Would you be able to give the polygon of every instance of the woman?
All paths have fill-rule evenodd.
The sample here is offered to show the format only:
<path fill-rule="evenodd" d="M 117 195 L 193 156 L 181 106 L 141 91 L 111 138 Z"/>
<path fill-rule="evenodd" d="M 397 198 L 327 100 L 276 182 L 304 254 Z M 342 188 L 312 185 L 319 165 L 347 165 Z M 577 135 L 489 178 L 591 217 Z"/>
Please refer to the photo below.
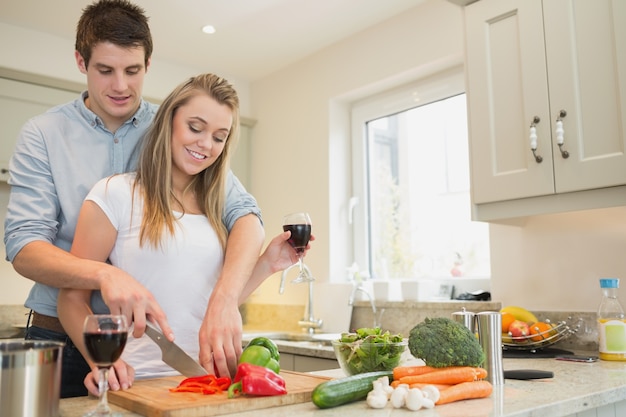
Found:
<path fill-rule="evenodd" d="M 197 358 L 199 350 L 198 331 L 203 319 L 208 301 L 223 264 L 227 232 L 221 220 L 224 205 L 229 159 L 238 137 L 239 105 L 236 92 L 226 80 L 212 74 L 204 74 L 190 79 L 176 88 L 160 106 L 152 127 L 146 135 L 136 173 L 115 175 L 99 181 L 89 194 L 81 210 L 71 252 L 77 256 L 103 262 L 108 261 L 129 273 L 150 290 L 165 312 L 176 337 L 176 342 L 193 357 Z M 114 366 L 116 373 L 110 373 L 110 382 L 116 382 L 116 374 L 127 372 L 132 383 L 134 371 L 137 378 L 173 375 L 178 373 L 162 362 L 159 348 L 148 338 L 130 336 L 122 357 Z M 288 231 L 274 238 L 259 259 L 244 291 L 240 303 L 268 276 L 295 263 L 297 259 L 296 253 L 287 242 L 289 235 Z M 59 317 L 67 333 L 87 359 L 82 336 L 82 326 L 85 316 L 90 313 L 90 291 L 63 288 L 59 295 Z M 96 369 L 91 362 L 92 372 L 84 381 L 91 393 L 97 394 Z"/>

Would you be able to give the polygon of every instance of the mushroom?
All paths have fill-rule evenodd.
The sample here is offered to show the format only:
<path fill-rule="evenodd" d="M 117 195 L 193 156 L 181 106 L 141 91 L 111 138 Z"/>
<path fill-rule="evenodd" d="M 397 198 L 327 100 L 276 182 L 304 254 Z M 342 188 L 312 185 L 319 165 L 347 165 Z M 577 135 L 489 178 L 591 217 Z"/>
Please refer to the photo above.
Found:
<path fill-rule="evenodd" d="M 372 408 L 379 409 L 385 408 L 388 401 L 388 397 L 387 393 L 383 390 L 383 383 L 378 380 L 373 382 L 373 390 L 368 393 L 366 401 L 368 405 Z"/>
<path fill-rule="evenodd" d="M 406 396 L 405 404 L 407 409 L 412 411 L 416 411 L 422 408 L 423 404 L 424 396 L 422 392 L 419 388 L 412 388 L 407 391 Z"/>
<path fill-rule="evenodd" d="M 408 384 L 399 384 L 394 390 L 391 395 L 390 400 L 391 403 L 394 408 L 401 408 L 405 405 L 406 401 L 406 396 L 409 390 Z"/>
<path fill-rule="evenodd" d="M 422 388 L 422 391 L 425 397 L 435 403 L 439 400 L 440 396 L 440 392 L 438 388 L 432 385 L 427 385 Z"/>

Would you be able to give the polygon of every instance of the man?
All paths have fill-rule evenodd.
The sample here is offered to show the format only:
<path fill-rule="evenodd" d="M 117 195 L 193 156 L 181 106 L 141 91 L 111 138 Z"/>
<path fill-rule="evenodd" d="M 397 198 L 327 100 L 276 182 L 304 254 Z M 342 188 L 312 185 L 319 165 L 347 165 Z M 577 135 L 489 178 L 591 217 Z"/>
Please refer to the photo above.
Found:
<path fill-rule="evenodd" d="M 6 256 L 17 272 L 35 282 L 25 304 L 33 312 L 26 338 L 60 340 L 65 342 L 61 397 L 87 395 L 84 384 L 94 384 L 86 376 L 91 370 L 65 333 L 57 317 L 57 288 L 78 288 L 100 290 L 91 300 L 95 312 L 110 310 L 133 319 L 135 337 L 142 336 L 147 318 L 156 321 L 167 336 L 173 338 L 167 319 L 152 295 L 131 276 L 108 264 L 78 258 L 69 254 L 80 207 L 87 193 L 100 178 L 134 169 L 142 136 L 152 122 L 157 107 L 142 99 L 143 80 L 150 65 L 152 42 L 148 21 L 142 9 L 125 0 L 101 0 L 85 8 L 77 26 L 75 59 L 79 70 L 86 75 L 87 89 L 77 100 L 54 108 L 32 119 L 23 127 L 10 163 L 11 192 L 5 224 Z M 242 291 L 261 250 L 264 234 L 256 202 L 230 172 L 226 208 L 223 220 L 229 231 L 223 271 L 209 301 L 200 334 L 200 361 L 202 366 L 221 375 L 233 374 L 241 347 L 241 318 L 238 308 Z M 118 383 L 114 381 L 110 389 L 128 388 L 135 377 L 124 369 L 116 369 Z"/>

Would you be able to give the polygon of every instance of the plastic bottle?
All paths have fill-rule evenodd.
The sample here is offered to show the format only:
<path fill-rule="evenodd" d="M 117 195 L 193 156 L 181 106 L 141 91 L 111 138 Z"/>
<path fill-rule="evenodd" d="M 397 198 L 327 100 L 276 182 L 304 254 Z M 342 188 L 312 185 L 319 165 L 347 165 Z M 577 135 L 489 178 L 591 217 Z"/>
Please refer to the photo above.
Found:
<path fill-rule="evenodd" d="M 603 360 L 618 361 L 626 361 L 626 321 L 624 311 L 618 299 L 617 292 L 619 285 L 619 279 L 615 278 L 602 278 L 600 281 L 603 297 L 598 310 L 599 358 Z"/>

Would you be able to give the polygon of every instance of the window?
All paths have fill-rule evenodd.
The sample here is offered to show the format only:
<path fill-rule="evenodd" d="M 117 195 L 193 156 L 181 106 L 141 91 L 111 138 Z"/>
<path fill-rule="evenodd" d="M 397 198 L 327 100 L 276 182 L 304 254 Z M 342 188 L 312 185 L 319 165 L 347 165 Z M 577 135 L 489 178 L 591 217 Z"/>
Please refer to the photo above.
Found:
<path fill-rule="evenodd" d="M 490 277 L 490 269 L 488 224 L 471 221 L 470 186 L 466 107 L 462 71 L 454 70 L 356 103 L 352 109 L 354 186 L 356 204 L 353 219 L 354 258 L 360 267 L 367 265 L 370 275 L 378 279 L 448 277 L 455 276 Z"/>

